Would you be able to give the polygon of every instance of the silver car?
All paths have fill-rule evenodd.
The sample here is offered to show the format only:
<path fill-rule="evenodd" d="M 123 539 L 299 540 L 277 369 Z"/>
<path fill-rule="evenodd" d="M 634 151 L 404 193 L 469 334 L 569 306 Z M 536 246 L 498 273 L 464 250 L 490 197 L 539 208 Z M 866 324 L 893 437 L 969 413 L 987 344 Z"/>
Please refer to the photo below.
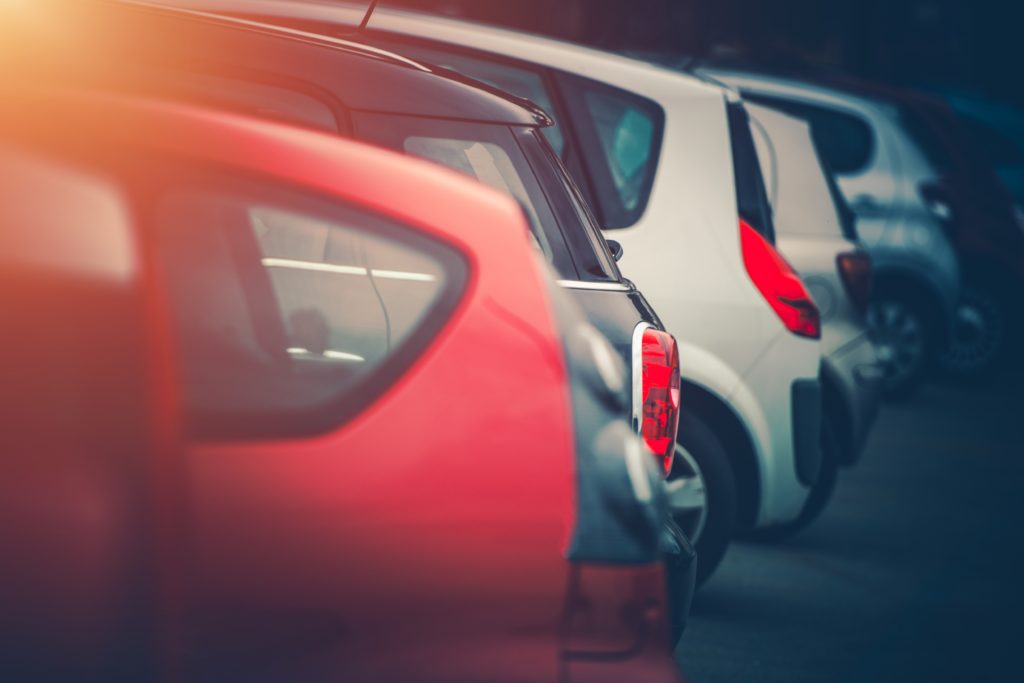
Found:
<path fill-rule="evenodd" d="M 881 397 L 883 370 L 868 332 L 865 315 L 871 288 L 871 261 L 853 232 L 852 222 L 843 215 L 844 202 L 830 176 L 823 170 L 807 123 L 763 106 L 747 103 L 751 126 L 774 217 L 777 247 L 801 276 L 819 309 L 822 321 L 823 457 L 821 473 L 799 519 L 782 531 L 794 531 L 813 521 L 824 508 L 836 483 L 839 466 L 856 462 L 876 416 Z"/>
<path fill-rule="evenodd" d="M 856 232 L 871 255 L 874 266 L 875 288 L 869 319 L 886 372 L 884 389 L 891 394 L 907 394 L 923 376 L 934 351 L 944 347 L 953 322 L 960 291 L 960 271 L 952 245 L 946 235 L 944 224 L 950 217 L 950 207 L 929 193 L 939 176 L 923 152 L 903 129 L 898 111 L 888 105 L 838 88 L 770 75 L 701 67 L 699 72 L 737 87 L 747 100 L 774 108 L 807 121 L 823 164 L 833 174 L 857 221 Z"/>

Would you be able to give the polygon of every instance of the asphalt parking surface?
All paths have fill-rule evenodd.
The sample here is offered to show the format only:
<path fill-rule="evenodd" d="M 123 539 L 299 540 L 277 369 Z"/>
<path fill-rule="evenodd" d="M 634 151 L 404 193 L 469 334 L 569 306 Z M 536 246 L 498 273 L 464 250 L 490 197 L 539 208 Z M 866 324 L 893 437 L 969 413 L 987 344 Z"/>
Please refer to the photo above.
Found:
<path fill-rule="evenodd" d="M 1024 382 L 1006 377 L 985 386 L 928 385 L 910 400 L 884 406 L 860 464 L 843 472 L 831 505 L 814 525 L 782 544 L 734 543 L 718 572 L 696 596 L 690 624 L 676 655 L 692 683 L 839 681 L 1024 681 L 1024 598 Z"/>

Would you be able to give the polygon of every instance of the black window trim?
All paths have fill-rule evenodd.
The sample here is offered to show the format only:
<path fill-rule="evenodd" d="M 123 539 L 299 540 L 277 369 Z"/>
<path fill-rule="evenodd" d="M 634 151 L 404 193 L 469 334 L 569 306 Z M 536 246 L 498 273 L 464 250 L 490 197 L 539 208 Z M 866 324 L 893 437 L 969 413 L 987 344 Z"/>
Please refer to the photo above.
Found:
<path fill-rule="evenodd" d="M 771 244 L 776 244 L 776 233 L 772 205 L 768 197 L 752 131 L 753 122 L 742 102 L 726 102 L 729 129 L 729 133 L 736 193 L 737 209 L 741 219 L 746 221 Z M 743 153 L 735 148 L 738 143 L 744 146 L 750 167 L 749 171 L 754 179 L 757 208 L 758 217 L 748 215 L 742 205 L 743 201 L 740 197 L 741 174 L 745 172 L 740 167 L 741 158 L 736 155 Z"/>
<path fill-rule="evenodd" d="M 571 177 L 562 175 L 554 164 L 561 161 L 546 139 L 537 130 L 531 130 L 523 134 L 533 136 L 540 148 L 533 149 L 520 143 L 524 153 L 538 175 L 539 183 L 565 242 L 576 271 L 578 281 L 599 282 L 621 282 L 622 278 L 602 236 L 598 234 L 590 234 L 591 228 L 596 231 L 600 229 L 595 220 L 586 223 L 571 204 L 574 198 L 568 195 L 573 192 L 577 201 L 586 202 L 575 190 Z M 580 261 L 580 249 L 593 252 L 604 273 L 600 275 L 589 272 Z M 566 193 L 562 198 L 553 197 L 554 192 Z M 538 154 L 551 155 L 546 158 L 536 158 Z M 581 238 L 586 243 L 580 244 Z"/>

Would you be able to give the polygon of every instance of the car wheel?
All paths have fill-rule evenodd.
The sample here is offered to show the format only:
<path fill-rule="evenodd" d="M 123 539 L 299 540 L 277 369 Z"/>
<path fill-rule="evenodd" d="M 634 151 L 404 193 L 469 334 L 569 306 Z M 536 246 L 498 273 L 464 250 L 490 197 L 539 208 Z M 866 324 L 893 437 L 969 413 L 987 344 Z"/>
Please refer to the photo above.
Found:
<path fill-rule="evenodd" d="M 887 396 L 896 397 L 909 395 L 919 384 L 927 368 L 930 352 L 930 331 L 927 318 L 920 306 L 906 299 L 890 298 L 873 302 L 869 308 L 867 320 L 884 373 L 883 390 Z"/>
<path fill-rule="evenodd" d="M 696 416 L 686 412 L 680 417 L 679 434 L 672 471 L 666 483 L 670 510 L 676 522 L 695 546 L 697 553 L 697 571 L 696 582 L 698 586 L 708 579 L 720 563 L 734 535 L 737 515 L 736 484 L 733 471 L 723 446 L 710 428 Z"/>
<path fill-rule="evenodd" d="M 966 285 L 962 291 L 961 300 L 956 312 L 952 337 L 949 344 L 937 355 L 938 364 L 947 373 L 960 378 L 978 377 L 993 369 L 1005 348 L 1007 327 L 1005 311 L 1000 302 L 987 290 Z"/>
<path fill-rule="evenodd" d="M 778 541 L 791 537 L 808 526 L 818 518 L 827 506 L 835 489 L 838 477 L 840 454 L 840 446 L 836 432 L 829 419 L 824 419 L 822 426 L 821 438 L 822 446 L 822 459 L 818 479 L 812 488 L 799 516 L 792 522 L 757 530 L 751 535 L 755 540 L 768 541 Z"/>

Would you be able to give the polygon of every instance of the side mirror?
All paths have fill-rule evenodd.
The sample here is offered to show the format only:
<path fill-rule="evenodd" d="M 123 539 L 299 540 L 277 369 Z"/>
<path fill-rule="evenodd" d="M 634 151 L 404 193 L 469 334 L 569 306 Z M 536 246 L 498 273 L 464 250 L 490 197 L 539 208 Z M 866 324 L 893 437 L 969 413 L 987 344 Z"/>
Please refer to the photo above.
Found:
<path fill-rule="evenodd" d="M 617 262 L 622 258 L 623 254 L 623 249 L 620 243 L 614 240 L 607 240 L 607 243 L 610 250 L 613 258 Z"/>

